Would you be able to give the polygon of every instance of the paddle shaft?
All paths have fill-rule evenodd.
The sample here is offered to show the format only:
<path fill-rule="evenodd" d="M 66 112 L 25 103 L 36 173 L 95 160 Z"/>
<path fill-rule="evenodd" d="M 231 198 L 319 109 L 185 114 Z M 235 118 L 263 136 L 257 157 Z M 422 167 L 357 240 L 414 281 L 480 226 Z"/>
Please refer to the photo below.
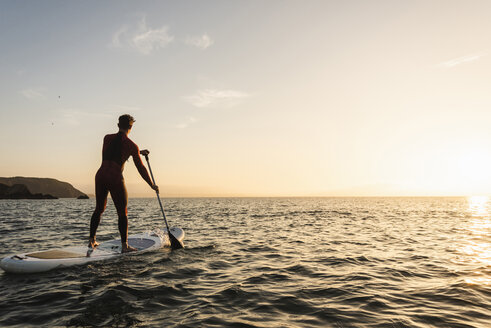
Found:
<path fill-rule="evenodd" d="M 170 236 L 170 231 L 166 217 L 161 200 L 159 195 L 159 191 L 156 190 L 157 199 L 158 199 L 161 210 L 163 215 L 167 230 Z M 151 177 L 154 185 L 156 184 L 155 181 L 152 171 L 148 156 L 149 155 L 144 155 L 147 162 Z"/>

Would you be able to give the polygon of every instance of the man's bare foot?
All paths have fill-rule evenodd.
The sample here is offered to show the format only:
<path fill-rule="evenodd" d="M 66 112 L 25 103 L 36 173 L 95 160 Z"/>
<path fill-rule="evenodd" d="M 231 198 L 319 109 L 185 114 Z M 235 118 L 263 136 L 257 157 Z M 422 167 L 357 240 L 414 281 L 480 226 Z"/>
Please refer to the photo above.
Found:
<path fill-rule="evenodd" d="M 126 246 L 122 246 L 122 253 L 125 253 L 137 251 L 137 249 L 128 245 L 124 245 Z"/>
<path fill-rule="evenodd" d="M 99 247 L 99 243 L 94 239 L 96 238 L 90 238 L 89 241 L 88 247 L 91 248 L 95 249 L 98 245 Z"/>

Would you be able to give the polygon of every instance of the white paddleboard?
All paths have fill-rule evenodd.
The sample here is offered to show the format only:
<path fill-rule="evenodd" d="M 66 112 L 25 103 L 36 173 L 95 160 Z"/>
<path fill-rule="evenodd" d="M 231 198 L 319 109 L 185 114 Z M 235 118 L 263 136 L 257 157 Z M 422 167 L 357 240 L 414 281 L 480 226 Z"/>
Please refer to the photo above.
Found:
<path fill-rule="evenodd" d="M 148 232 L 128 236 L 128 244 L 137 249 L 137 251 L 128 253 L 121 253 L 121 240 L 117 239 L 109 241 L 101 242 L 97 248 L 88 252 L 89 248 L 86 246 L 77 246 L 58 248 L 42 251 L 11 255 L 6 257 L 0 262 L 0 266 L 4 271 L 14 273 L 32 273 L 43 272 L 59 268 L 86 264 L 91 262 L 115 258 L 129 254 L 134 255 L 159 249 L 166 246 L 170 246 L 167 230 L 162 231 Z M 183 230 L 179 228 L 171 228 L 171 233 L 182 243 L 185 234 Z"/>

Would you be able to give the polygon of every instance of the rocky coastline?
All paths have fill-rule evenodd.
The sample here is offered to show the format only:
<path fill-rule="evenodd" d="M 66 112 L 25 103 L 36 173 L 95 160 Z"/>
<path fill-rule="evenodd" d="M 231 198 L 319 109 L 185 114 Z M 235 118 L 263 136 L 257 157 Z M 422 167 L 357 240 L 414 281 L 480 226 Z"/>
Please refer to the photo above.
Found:
<path fill-rule="evenodd" d="M 47 199 L 70 198 L 86 199 L 89 197 L 86 194 L 75 188 L 69 183 L 50 178 L 24 177 L 19 176 L 15 177 L 0 177 L 0 199 Z"/>
<path fill-rule="evenodd" d="M 0 199 L 57 199 L 59 198 L 49 194 L 35 193 L 36 194 L 31 193 L 26 185 L 21 184 L 17 184 L 10 186 L 4 184 L 0 184 Z"/>

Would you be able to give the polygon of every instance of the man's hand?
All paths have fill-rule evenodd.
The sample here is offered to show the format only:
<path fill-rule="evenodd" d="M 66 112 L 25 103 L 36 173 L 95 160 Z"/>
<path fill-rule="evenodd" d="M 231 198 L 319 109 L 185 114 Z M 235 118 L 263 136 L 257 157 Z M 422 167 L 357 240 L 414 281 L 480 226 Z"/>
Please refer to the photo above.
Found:
<path fill-rule="evenodd" d="M 159 193 L 159 187 L 158 186 L 154 184 L 155 185 L 153 185 L 150 187 L 158 193 Z"/>
<path fill-rule="evenodd" d="M 150 152 L 149 151 L 145 149 L 146 150 L 142 150 L 141 149 L 140 154 L 144 156 L 148 156 Z"/>

